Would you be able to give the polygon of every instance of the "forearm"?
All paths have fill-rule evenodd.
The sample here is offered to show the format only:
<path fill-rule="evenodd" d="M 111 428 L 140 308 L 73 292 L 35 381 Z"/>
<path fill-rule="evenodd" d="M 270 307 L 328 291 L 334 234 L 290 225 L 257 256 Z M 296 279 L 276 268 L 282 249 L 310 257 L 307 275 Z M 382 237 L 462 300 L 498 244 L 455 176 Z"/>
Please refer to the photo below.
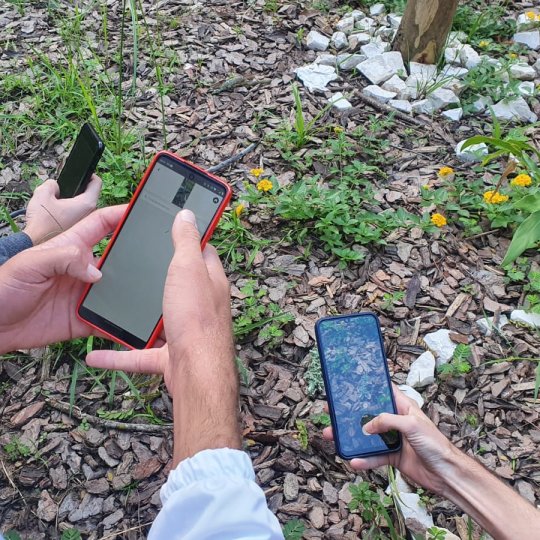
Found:
<path fill-rule="evenodd" d="M 456 452 L 447 481 L 447 487 L 443 493 L 445 497 L 452 501 L 470 516 L 485 530 L 492 536 L 498 540 L 533 540 L 537 538 L 540 530 L 540 511 L 530 504 L 512 489 L 485 469 L 480 463 L 460 452 Z"/>
<path fill-rule="evenodd" d="M 178 358 L 182 366 L 175 387 L 175 394 L 173 398 L 174 424 L 174 465 L 189 457 L 194 456 L 197 452 L 207 449 L 228 448 L 241 449 L 241 436 L 238 415 L 238 379 L 233 357 L 228 355 L 219 359 L 208 359 L 203 356 L 195 355 L 190 358 Z"/>

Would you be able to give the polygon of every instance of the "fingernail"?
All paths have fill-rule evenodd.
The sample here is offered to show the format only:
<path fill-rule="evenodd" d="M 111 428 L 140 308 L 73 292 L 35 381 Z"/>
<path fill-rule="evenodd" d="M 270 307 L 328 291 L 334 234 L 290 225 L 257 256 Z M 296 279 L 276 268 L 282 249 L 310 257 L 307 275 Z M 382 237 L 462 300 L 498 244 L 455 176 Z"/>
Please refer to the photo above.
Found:
<path fill-rule="evenodd" d="M 102 277 L 102 273 L 99 269 L 94 266 L 90 264 L 87 267 L 87 274 L 89 278 L 93 281 L 97 281 Z"/>
<path fill-rule="evenodd" d="M 369 436 L 373 434 L 367 431 L 367 427 L 369 426 L 369 423 L 367 424 L 363 426 L 362 427 L 362 431 L 364 434 L 365 435 Z"/>
<path fill-rule="evenodd" d="M 194 225 L 196 225 L 196 220 L 195 216 L 193 212 L 187 209 L 182 209 L 178 214 L 178 218 L 182 221 L 188 222 Z"/>

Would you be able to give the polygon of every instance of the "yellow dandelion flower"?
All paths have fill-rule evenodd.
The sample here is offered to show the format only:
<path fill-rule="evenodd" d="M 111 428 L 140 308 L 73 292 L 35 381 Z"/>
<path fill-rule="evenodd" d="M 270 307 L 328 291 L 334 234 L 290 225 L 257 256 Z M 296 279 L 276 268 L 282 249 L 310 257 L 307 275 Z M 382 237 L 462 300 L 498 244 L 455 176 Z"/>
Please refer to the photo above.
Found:
<path fill-rule="evenodd" d="M 235 215 L 238 217 L 244 212 L 245 208 L 244 204 L 241 203 L 237 205 L 234 210 Z"/>
<path fill-rule="evenodd" d="M 510 182 L 512 186 L 524 187 L 528 187 L 532 184 L 532 180 L 531 177 L 527 174 L 520 174 L 514 178 Z"/>
<path fill-rule="evenodd" d="M 257 189 L 260 191 L 268 192 L 272 189 L 273 185 L 271 181 L 267 179 L 263 179 L 257 183 Z"/>
<path fill-rule="evenodd" d="M 422 190 L 423 189 L 427 191 L 431 189 L 431 186 L 428 184 L 426 184 L 422 186 Z"/>
<path fill-rule="evenodd" d="M 485 202 L 489 204 L 499 204 L 508 201 L 509 197 L 509 196 L 501 194 L 501 193 L 494 191 L 488 191 L 484 193 L 483 197 Z"/>
<path fill-rule="evenodd" d="M 335 126 L 334 128 L 334 132 L 335 134 L 339 134 L 344 132 L 344 128 L 340 126 Z"/>
<path fill-rule="evenodd" d="M 518 54 L 514 53 L 515 52 L 510 52 L 508 55 L 510 59 L 514 59 L 518 58 Z"/>
<path fill-rule="evenodd" d="M 486 40 L 481 40 L 478 45 L 479 45 L 480 48 L 485 48 L 489 46 L 490 44 L 490 42 Z"/>
<path fill-rule="evenodd" d="M 250 172 L 255 178 L 259 178 L 263 173 L 265 171 L 261 168 L 253 168 L 255 169 L 251 169 Z"/>
<path fill-rule="evenodd" d="M 538 16 L 535 12 L 531 11 L 529 11 L 525 13 L 525 14 L 528 19 L 532 21 L 538 20 Z"/>
<path fill-rule="evenodd" d="M 447 223 L 446 217 L 439 213 L 436 213 L 432 215 L 430 219 L 432 223 L 436 226 L 440 228 L 448 224 Z"/>
<path fill-rule="evenodd" d="M 442 167 L 441 167 L 438 172 L 438 176 L 442 178 L 445 178 L 449 176 L 454 174 L 454 172 L 453 168 L 446 166 Z"/>

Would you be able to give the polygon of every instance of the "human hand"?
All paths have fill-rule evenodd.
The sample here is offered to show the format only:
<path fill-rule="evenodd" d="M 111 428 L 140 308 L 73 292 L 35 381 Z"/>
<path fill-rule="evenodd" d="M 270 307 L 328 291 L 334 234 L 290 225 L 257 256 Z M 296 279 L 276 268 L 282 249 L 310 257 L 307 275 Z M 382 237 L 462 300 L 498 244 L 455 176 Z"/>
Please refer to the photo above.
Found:
<path fill-rule="evenodd" d="M 26 215 L 27 222 L 24 231 L 31 239 L 35 246 L 65 231 L 95 210 L 102 185 L 101 179 L 94 173 L 85 191 L 81 194 L 72 198 L 59 199 L 59 186 L 55 180 L 47 180 L 36 188 L 33 195 L 28 204 Z"/>
<path fill-rule="evenodd" d="M 452 470 L 453 464 L 462 455 L 437 428 L 412 399 L 408 398 L 393 384 L 393 388 L 398 414 L 382 413 L 364 426 L 363 431 L 368 434 L 376 434 L 383 433 L 393 430 L 398 430 L 402 436 L 402 447 L 400 451 L 384 455 L 351 459 L 351 467 L 357 470 L 366 470 L 387 465 L 395 466 L 406 476 L 418 484 L 438 494 L 444 494 L 447 479 Z M 332 427 L 324 428 L 323 435 L 327 440 L 333 440 Z"/>
<path fill-rule="evenodd" d="M 164 328 L 167 344 L 159 348 L 128 351 L 95 350 L 87 356 L 87 364 L 96 367 L 134 372 L 163 374 L 168 389 L 174 400 L 175 450 L 175 464 L 203 449 L 227 446 L 235 448 L 241 447 L 238 419 L 238 381 L 234 358 L 230 304 L 229 284 L 216 251 L 212 246 L 207 246 L 201 254 L 200 236 L 197 230 L 193 213 L 183 209 L 176 218 L 172 230 L 175 251 L 166 280 L 163 303 Z"/>
<path fill-rule="evenodd" d="M 102 273 L 94 266 L 92 247 L 116 227 L 125 210 L 125 205 L 98 210 L 62 234 L 43 244 L 20 253 L 0 267 L 0 305 L 9 307 L 0 311 L 0 353 L 21 348 L 31 348 L 59 341 L 91 335 L 92 329 L 76 317 L 76 306 L 86 283 L 98 281 Z"/>

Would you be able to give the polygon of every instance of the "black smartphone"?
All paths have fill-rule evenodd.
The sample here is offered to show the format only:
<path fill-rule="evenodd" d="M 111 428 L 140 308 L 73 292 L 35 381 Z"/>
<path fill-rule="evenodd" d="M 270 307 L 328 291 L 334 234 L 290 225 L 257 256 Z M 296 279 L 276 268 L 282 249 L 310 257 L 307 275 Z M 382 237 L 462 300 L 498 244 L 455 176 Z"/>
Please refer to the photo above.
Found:
<path fill-rule="evenodd" d="M 103 275 L 97 283 L 87 286 L 78 305 L 78 316 L 85 322 L 106 334 L 112 339 L 131 348 L 141 349 L 153 346 L 162 329 L 162 307 L 164 286 L 169 266 L 174 253 L 171 231 L 175 217 L 182 208 L 190 209 L 195 214 L 203 248 L 211 236 L 231 196 L 231 189 L 224 181 L 169 152 L 163 151 L 156 155 L 148 168 L 98 265 Z"/>
<path fill-rule="evenodd" d="M 92 175 L 95 171 L 98 163 L 103 153 L 105 146 L 94 129 L 89 123 L 85 123 L 82 127 L 71 151 L 64 164 L 57 181 L 60 188 L 60 198 L 69 198 L 74 197 L 85 191 L 87 185 Z"/>
<path fill-rule="evenodd" d="M 397 430 L 379 435 L 366 435 L 363 431 L 363 426 L 382 412 L 397 414 L 379 322 L 375 314 L 368 312 L 355 314 L 322 318 L 317 321 L 315 329 L 324 382 L 337 452 L 340 457 L 347 459 L 389 453 L 401 449 L 401 438 Z"/>

